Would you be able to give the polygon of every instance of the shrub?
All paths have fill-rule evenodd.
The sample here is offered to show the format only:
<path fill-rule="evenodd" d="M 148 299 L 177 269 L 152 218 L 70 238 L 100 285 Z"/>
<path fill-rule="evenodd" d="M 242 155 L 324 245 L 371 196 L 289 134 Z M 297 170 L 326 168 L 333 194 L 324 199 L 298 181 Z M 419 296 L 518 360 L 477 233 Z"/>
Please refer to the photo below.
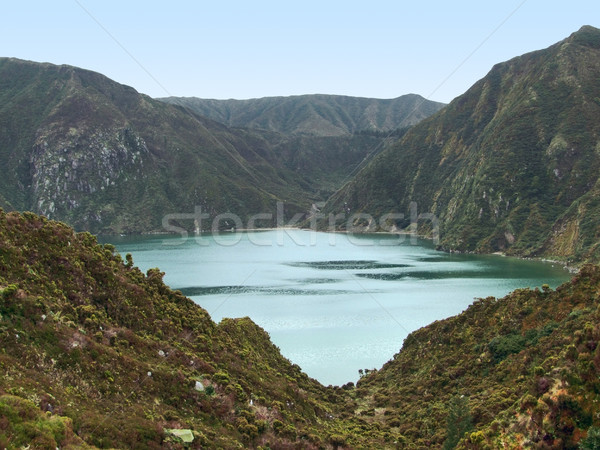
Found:
<path fill-rule="evenodd" d="M 463 396 L 458 396 L 451 399 L 448 408 L 446 438 L 442 449 L 454 449 L 462 437 L 473 428 L 472 419 L 467 398 Z"/>
<path fill-rule="evenodd" d="M 276 433 L 280 432 L 283 428 L 284 427 L 284 423 L 279 420 L 275 419 L 272 424 L 273 428 Z"/>
<path fill-rule="evenodd" d="M 216 372 L 212 377 L 213 381 L 214 381 L 219 384 L 224 385 L 225 385 L 229 384 L 230 380 L 229 375 L 223 372 Z"/>
<path fill-rule="evenodd" d="M 521 400 L 521 404 L 520 405 L 521 411 L 524 411 L 531 408 L 534 408 L 537 404 L 538 403 L 537 399 L 530 394 L 526 394 Z"/>
<path fill-rule="evenodd" d="M 581 440 L 579 444 L 579 448 L 583 450 L 595 450 L 600 449 L 600 428 L 592 426 L 588 430 L 585 438 Z"/>
<path fill-rule="evenodd" d="M 330 436 L 329 440 L 331 444 L 334 448 L 342 447 L 346 445 L 346 437 L 340 434 L 334 434 Z"/>
<path fill-rule="evenodd" d="M 211 396 L 215 394 L 215 389 L 212 385 L 208 385 L 204 390 L 207 396 Z"/>
<path fill-rule="evenodd" d="M 488 347 L 493 356 L 497 362 L 501 361 L 511 354 L 518 353 L 525 348 L 526 340 L 524 337 L 516 333 L 512 333 L 504 336 L 498 336 L 494 338 L 489 342 Z"/>

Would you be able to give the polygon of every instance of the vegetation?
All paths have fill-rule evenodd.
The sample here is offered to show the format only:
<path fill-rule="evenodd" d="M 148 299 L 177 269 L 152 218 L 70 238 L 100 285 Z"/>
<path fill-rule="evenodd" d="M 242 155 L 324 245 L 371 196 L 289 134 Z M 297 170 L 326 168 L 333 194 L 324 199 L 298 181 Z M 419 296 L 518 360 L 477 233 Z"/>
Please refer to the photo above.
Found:
<path fill-rule="evenodd" d="M 273 97 L 245 100 L 219 100 L 179 97 L 172 97 L 160 99 L 165 102 L 187 107 L 199 114 L 230 126 L 266 130 L 291 135 L 316 136 L 320 137 L 345 136 L 356 133 L 369 134 L 381 133 L 383 138 L 398 128 L 405 128 L 413 125 L 441 109 L 444 104 L 427 100 L 418 95 L 410 94 L 393 99 L 375 99 L 321 94 L 284 97 Z"/>
<path fill-rule="evenodd" d="M 439 321 L 408 335 L 400 352 L 379 370 L 364 371 L 356 386 L 325 387 L 303 374 L 300 368 L 283 358 L 264 331 L 247 319 L 226 319 L 216 325 L 204 310 L 178 292 L 167 289 L 157 268 L 142 274 L 128 255 L 124 261 L 111 245 L 99 245 L 90 233 L 76 233 L 67 226 L 30 213 L 0 213 L 0 394 L 0 444 L 9 449 L 33 443 L 36 448 L 109 448 L 251 447 L 256 448 L 388 448 L 392 447 L 473 448 L 525 447 L 546 448 L 592 448 L 597 443 L 600 358 L 600 267 L 586 265 L 572 281 L 556 289 L 518 290 L 503 299 L 480 299 L 458 316 Z"/>
<path fill-rule="evenodd" d="M 556 449 L 597 448 L 600 440 L 600 266 L 584 265 L 571 281 L 555 289 L 520 289 L 502 299 L 478 299 L 460 315 L 436 322 L 409 335 L 396 355 L 379 370 L 363 370 L 357 384 L 323 387 L 282 356 L 264 331 L 248 318 L 213 322 L 205 310 L 164 284 L 159 268 L 142 273 L 128 254 L 123 260 L 112 245 L 99 245 L 94 236 L 32 213 L 0 212 L 0 448 L 460 448 L 469 449 L 522 448 Z M 444 247 L 472 251 L 500 250 L 523 255 L 556 255 L 578 261 L 598 259 L 598 213 L 599 118 L 600 31 L 587 27 L 551 48 L 495 66 L 487 77 L 437 115 L 408 130 L 396 146 L 384 150 L 328 205 L 329 211 L 400 212 L 409 200 L 417 202 L 420 211 L 437 213 L 444 228 Z M 129 231 L 152 229 L 161 215 L 195 203 L 212 211 L 255 211 L 272 200 L 307 192 L 291 168 L 255 143 L 267 142 L 261 133 L 245 130 L 233 131 L 172 106 L 149 99 L 89 71 L 2 59 L 0 65 L 0 130 L 0 159 L 5 169 L 0 200 L 11 209 L 32 205 L 71 219 L 80 226 Z M 298 137 L 295 163 L 315 164 Z M 359 133 L 351 139 L 373 139 L 367 134 Z M 321 163 L 335 163 L 330 153 Z M 26 113 L 11 114 L 16 106 Z"/>
<path fill-rule="evenodd" d="M 162 220 L 167 214 L 176 217 L 167 224 L 174 228 L 192 230 L 196 227 L 193 216 L 197 208 L 209 217 L 198 225 L 209 230 L 218 214 L 236 214 L 246 226 L 254 214 L 271 214 L 272 220 L 261 219 L 260 226 L 274 226 L 277 219 L 277 202 L 284 202 L 284 220 L 310 210 L 312 203 L 325 200 L 372 150 L 381 146 L 384 137 L 346 134 L 338 136 L 290 136 L 268 131 L 232 129 L 183 108 L 152 99 L 96 73 L 72 67 L 35 63 L 0 57 L 0 163 L 7 175 L 0 180 L 0 206 L 8 210 L 30 210 L 70 224 L 77 229 L 100 233 L 168 232 Z M 229 228 L 234 224 L 222 223 L 222 227 Z"/>
<path fill-rule="evenodd" d="M 519 290 L 500 300 L 493 298 L 479 299 L 460 315 L 430 325 L 408 336 L 401 351 L 381 369 L 359 380 L 355 394 L 369 394 L 371 407 L 380 408 L 380 423 L 395 427 L 407 441 L 421 446 L 471 448 L 578 448 L 579 442 L 592 442 L 599 419 L 595 415 L 600 397 L 598 388 L 600 321 L 598 289 L 600 285 L 600 268 L 586 265 L 574 279 L 555 290 Z"/>
<path fill-rule="evenodd" d="M 376 217 L 390 213 L 399 213 L 409 217 L 410 204 L 417 204 L 419 213 L 433 214 L 439 221 L 441 239 L 440 247 L 447 250 L 486 252 L 502 252 L 523 256 L 548 256 L 570 262 L 599 261 L 600 209 L 598 178 L 600 167 L 600 101 L 600 48 L 596 45 L 600 30 L 584 26 L 580 31 L 547 49 L 527 54 L 497 65 L 483 78 L 441 111 L 413 127 L 395 144 L 385 149 L 359 174 L 329 200 L 324 212 L 338 214 L 367 213 Z M 422 220 L 419 225 L 423 234 L 432 233 L 430 221 Z M 396 224 L 401 230 L 411 222 L 398 220 Z"/>
<path fill-rule="evenodd" d="M 282 448 L 297 443 L 309 448 L 328 441 L 330 434 L 348 427 L 338 418 L 343 402 L 336 388 L 325 388 L 309 378 L 282 356 L 264 331 L 247 319 L 225 320 L 216 326 L 205 311 L 179 293 L 169 290 L 162 282 L 162 273 L 154 268 L 145 274 L 122 260 L 111 245 L 99 245 L 89 233 L 76 233 L 65 225 L 35 215 L 0 212 L 0 416 L 0 440 L 3 447 L 14 448 L 30 443 L 43 442 L 38 448 L 68 447 L 83 442 L 94 447 L 139 448 L 177 447 L 176 438 L 165 430 L 192 429 L 195 447 L 278 446 Z"/>

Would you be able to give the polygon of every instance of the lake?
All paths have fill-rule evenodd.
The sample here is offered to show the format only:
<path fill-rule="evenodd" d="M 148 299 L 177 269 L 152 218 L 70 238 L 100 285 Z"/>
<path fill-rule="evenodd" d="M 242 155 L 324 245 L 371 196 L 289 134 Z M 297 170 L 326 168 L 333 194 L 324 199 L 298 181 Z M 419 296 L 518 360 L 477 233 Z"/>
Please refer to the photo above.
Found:
<path fill-rule="evenodd" d="M 549 285 L 553 288 L 572 277 L 561 265 L 493 255 L 468 255 L 437 252 L 429 241 L 412 239 L 405 235 L 370 234 L 355 235 L 288 229 L 202 235 L 185 238 L 178 236 L 109 236 L 98 240 L 113 243 L 121 254 L 131 253 L 135 263 L 142 271 L 158 266 L 166 274 L 164 280 L 172 289 L 178 289 L 208 311 L 216 322 L 225 317 L 249 317 L 267 331 L 284 356 L 300 366 L 307 374 L 325 384 L 341 385 L 358 379 L 358 370 L 379 368 L 396 353 L 409 333 L 434 321 L 458 314 L 478 297 L 503 296 L 517 288 Z"/>

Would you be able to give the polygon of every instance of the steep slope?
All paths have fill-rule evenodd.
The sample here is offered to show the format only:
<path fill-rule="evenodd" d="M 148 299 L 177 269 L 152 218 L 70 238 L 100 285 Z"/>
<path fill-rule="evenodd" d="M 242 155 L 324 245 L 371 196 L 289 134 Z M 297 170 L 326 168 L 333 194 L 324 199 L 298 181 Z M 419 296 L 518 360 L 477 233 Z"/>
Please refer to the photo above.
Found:
<path fill-rule="evenodd" d="M 81 230 L 116 233 L 165 231 L 163 217 L 177 215 L 183 219 L 170 221 L 171 226 L 190 230 L 195 227 L 192 217 L 199 208 L 210 217 L 202 223 L 202 228 L 211 228 L 212 220 L 222 213 L 239 216 L 244 226 L 254 214 L 271 214 L 274 219 L 261 221 L 260 226 L 272 226 L 276 223 L 277 201 L 285 202 L 285 219 L 309 210 L 312 203 L 326 200 L 353 172 L 356 167 L 381 150 L 389 139 L 376 132 L 313 137 L 289 135 L 266 130 L 232 129 L 179 106 L 169 105 L 139 94 L 132 88 L 115 83 L 100 74 L 68 66 L 56 66 L 0 57 L 0 163 L 6 170 L 0 182 L 0 205 L 7 209 L 29 210 L 65 221 Z M 224 220 L 219 226 L 230 228 L 233 222 Z"/>
<path fill-rule="evenodd" d="M 287 168 L 270 149 L 273 144 L 257 133 L 230 129 L 183 109 L 150 99 L 97 73 L 71 67 L 34 63 L 5 58 L 0 60 L 0 163 L 5 170 L 0 182 L 0 202 L 5 208 L 40 212 L 50 217 L 64 220 L 80 229 L 95 231 L 129 232 L 162 230 L 162 217 L 167 214 L 192 214 L 197 205 L 213 217 L 229 211 L 244 218 L 249 215 L 275 211 L 277 201 L 285 201 L 288 214 L 309 209 L 315 189 L 303 176 Z M 193 221 L 187 220 L 186 228 L 193 228 Z"/>
<path fill-rule="evenodd" d="M 378 371 L 368 374 L 359 380 L 354 394 L 362 403 L 356 413 L 400 433 L 402 442 L 421 448 L 470 448 L 474 449 L 517 448 L 569 449 L 598 447 L 578 447 L 599 432 L 600 420 L 597 414 L 600 400 L 600 267 L 585 266 L 577 276 L 554 291 L 545 287 L 541 290 L 517 290 L 503 299 L 487 298 L 478 300 L 460 315 L 434 323 L 409 335 L 399 353 Z"/>
<path fill-rule="evenodd" d="M 34 448 L 79 447 L 81 443 L 104 448 L 181 448 L 168 429 L 192 429 L 195 448 L 229 448 L 265 445 L 275 448 L 315 448 L 342 443 L 349 427 L 361 427 L 369 433 L 349 440 L 379 447 L 387 437 L 361 419 L 341 420 L 347 409 L 342 388 L 325 388 L 301 372 L 300 368 L 283 358 L 264 331 L 248 319 L 226 319 L 215 325 L 205 310 L 163 284 L 161 271 L 153 268 L 143 275 L 127 255 L 124 262 L 111 245 L 100 246 L 90 233 L 76 233 L 66 225 L 29 213 L 5 213 L 0 209 L 0 419 L 0 445 L 4 448 Z"/>
<path fill-rule="evenodd" d="M 591 27 L 584 27 L 568 38 L 544 50 L 533 52 L 494 66 L 489 74 L 440 112 L 412 128 L 397 144 L 383 152 L 351 182 L 331 199 L 326 212 L 360 212 L 378 216 L 388 213 L 404 213 L 408 219 L 409 203 L 416 202 L 419 213 L 431 213 L 439 220 L 442 247 L 455 250 L 488 252 L 499 251 L 521 255 L 546 255 L 576 260 L 599 259 L 599 225 L 598 178 L 600 159 L 600 31 Z M 409 219 L 396 223 L 400 228 L 408 225 Z M 423 230 L 432 224 L 428 219 Z"/>
<path fill-rule="evenodd" d="M 361 131 L 388 132 L 413 125 L 441 109 L 444 104 L 427 100 L 418 95 L 409 94 L 393 99 L 377 99 L 330 95 L 305 95 L 285 97 L 270 97 L 246 100 L 218 100 L 189 97 L 172 97 L 159 99 L 166 102 L 187 107 L 199 114 L 233 127 L 240 127 L 273 131 L 288 134 L 296 134 L 318 136 L 339 136 L 351 134 Z"/>

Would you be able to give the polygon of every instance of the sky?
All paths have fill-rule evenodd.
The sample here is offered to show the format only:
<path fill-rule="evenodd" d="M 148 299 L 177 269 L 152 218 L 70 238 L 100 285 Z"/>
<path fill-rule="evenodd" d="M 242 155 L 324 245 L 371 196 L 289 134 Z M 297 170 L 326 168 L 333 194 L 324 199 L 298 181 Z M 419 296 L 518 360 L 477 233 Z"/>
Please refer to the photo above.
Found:
<path fill-rule="evenodd" d="M 187 96 L 222 99 L 233 98 L 240 99 L 320 93 L 379 98 L 394 98 L 411 92 L 445 104 L 464 92 L 491 69 L 494 64 L 531 51 L 545 48 L 567 37 L 584 25 L 600 26 L 600 2 L 596 0 L 512 0 L 494 1 L 370 0 L 366 1 L 308 0 L 199 0 L 195 1 L 111 0 L 0 0 L 2 15 L 0 31 L 0 56 L 75 66 L 96 71 L 152 97 Z"/>

